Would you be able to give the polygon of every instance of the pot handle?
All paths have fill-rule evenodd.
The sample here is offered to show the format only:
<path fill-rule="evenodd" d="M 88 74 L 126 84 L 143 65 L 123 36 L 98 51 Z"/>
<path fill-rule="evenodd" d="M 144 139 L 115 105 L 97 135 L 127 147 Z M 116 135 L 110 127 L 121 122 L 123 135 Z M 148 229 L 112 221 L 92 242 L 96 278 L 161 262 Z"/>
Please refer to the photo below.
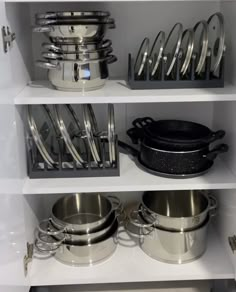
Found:
<path fill-rule="evenodd" d="M 37 26 L 32 28 L 33 32 L 41 33 L 50 32 L 52 31 L 52 28 L 49 26 Z"/>
<path fill-rule="evenodd" d="M 210 139 L 206 142 L 211 143 L 217 140 L 221 139 L 225 136 L 226 132 L 223 130 L 218 130 L 220 131 L 212 132 Z"/>
<path fill-rule="evenodd" d="M 53 70 L 57 69 L 58 70 L 60 69 L 60 65 L 58 64 L 53 64 L 49 62 L 42 61 L 38 60 L 40 61 L 36 61 L 35 64 L 36 66 L 46 69 L 50 70 L 54 69 Z"/>
<path fill-rule="evenodd" d="M 53 242 L 49 240 L 53 237 L 51 235 L 47 235 L 42 233 L 37 230 L 36 231 L 35 235 L 37 242 L 39 242 L 48 247 L 50 248 L 48 249 L 54 250 L 58 248 L 64 241 L 65 239 L 65 235 L 62 239 L 58 240 L 55 240 L 57 239 L 53 238 L 54 242 Z"/>
<path fill-rule="evenodd" d="M 124 210 L 124 207 L 120 200 L 120 199 L 115 196 L 109 195 L 108 197 L 112 204 L 113 208 L 113 209 L 116 213 L 116 217 L 117 217 L 120 223 L 124 221 L 126 217 Z"/>
<path fill-rule="evenodd" d="M 204 157 L 208 159 L 213 161 L 217 156 L 218 154 L 228 152 L 229 148 L 227 144 L 220 144 L 218 145 L 214 148 L 207 154 L 202 157 Z"/>
<path fill-rule="evenodd" d="M 148 125 L 156 121 L 153 121 L 155 120 L 150 117 L 145 117 L 141 118 L 138 118 L 133 121 L 132 124 L 135 128 L 139 128 L 143 129 L 144 128 Z"/>
<path fill-rule="evenodd" d="M 60 235 L 65 232 L 66 228 L 64 227 L 60 228 L 62 229 L 57 229 L 53 226 L 52 222 L 52 218 L 50 218 L 48 219 L 42 220 L 37 227 L 38 231 L 43 234 L 47 235 L 52 236 Z"/>
<path fill-rule="evenodd" d="M 134 148 L 126 143 L 122 141 L 119 140 L 118 142 L 118 146 L 123 149 L 124 149 L 126 153 L 130 154 L 135 157 L 137 157 L 139 155 L 139 151 Z"/>
<path fill-rule="evenodd" d="M 140 238 L 141 239 L 148 235 L 152 233 L 154 229 L 154 222 L 150 223 L 144 223 L 142 222 L 139 214 L 140 214 L 140 210 L 132 210 L 128 216 L 125 223 L 125 226 L 127 233 L 136 238 Z M 137 232 L 133 231 L 130 230 L 128 226 L 130 225 L 133 229 L 137 230 Z M 146 233 L 145 230 L 148 230 Z"/>
<path fill-rule="evenodd" d="M 133 144 L 138 144 L 138 142 L 144 138 L 144 133 L 143 129 L 135 127 L 133 128 L 129 128 L 131 129 L 127 130 L 127 134 L 131 140 Z"/>
<path fill-rule="evenodd" d="M 216 216 L 218 207 L 218 203 L 216 198 L 214 196 L 210 195 L 208 196 L 209 198 L 210 205 L 209 209 L 209 213 L 210 217 Z"/>
<path fill-rule="evenodd" d="M 107 48 L 111 46 L 112 44 L 111 40 L 108 39 L 104 40 L 104 42 L 102 44 L 101 48 Z"/>
<path fill-rule="evenodd" d="M 109 56 L 108 57 L 107 63 L 110 64 L 111 64 L 117 61 L 117 57 L 113 55 Z"/>

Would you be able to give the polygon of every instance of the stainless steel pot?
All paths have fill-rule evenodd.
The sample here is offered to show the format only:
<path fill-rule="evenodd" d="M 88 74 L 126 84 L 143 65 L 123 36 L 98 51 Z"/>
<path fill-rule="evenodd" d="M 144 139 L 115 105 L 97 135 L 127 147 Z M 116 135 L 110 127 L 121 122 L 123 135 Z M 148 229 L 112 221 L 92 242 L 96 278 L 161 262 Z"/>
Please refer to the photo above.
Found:
<path fill-rule="evenodd" d="M 92 243 L 94 240 L 98 241 L 103 239 L 108 234 L 109 234 L 112 229 L 116 226 L 118 221 L 117 216 L 113 215 L 115 216 L 110 216 L 110 217 L 104 225 L 102 229 L 92 233 L 82 234 L 72 234 L 66 231 L 62 231 L 61 229 L 56 228 L 51 220 L 45 220 L 41 221 L 38 227 L 39 232 L 38 237 L 43 241 L 44 236 L 46 230 L 55 240 L 55 245 L 57 240 L 58 244 L 60 244 L 60 243 L 73 245 L 74 244 L 84 245 L 88 245 Z M 44 232 L 40 232 L 41 229 Z"/>
<path fill-rule="evenodd" d="M 193 261 L 202 256 L 206 249 L 207 245 L 207 233 L 209 222 L 209 217 L 207 221 L 198 228 L 190 231 L 178 232 L 155 228 L 151 233 L 141 238 L 139 243 L 142 250 L 148 255 L 153 258 L 164 262 L 171 263 L 180 264 L 189 262 Z"/>
<path fill-rule="evenodd" d="M 133 218 L 129 217 L 128 221 L 126 223 L 126 229 L 128 233 L 132 236 L 139 238 L 139 244 L 141 249 L 148 255 L 153 258 L 164 262 L 176 264 L 180 264 L 190 262 L 195 260 L 201 256 L 205 252 L 207 245 L 207 233 L 208 227 L 210 220 L 210 216 L 197 228 L 191 230 L 185 231 L 174 231 L 157 228 L 148 223 L 142 218 Z"/>
<path fill-rule="evenodd" d="M 78 19 L 89 18 L 105 18 L 110 16 L 110 13 L 106 11 L 61 11 L 53 12 L 49 11 L 51 12 L 41 13 L 37 13 L 35 16 L 36 19 L 52 19 L 69 18 L 73 19 L 74 18 Z"/>
<path fill-rule="evenodd" d="M 202 224 L 206 219 L 208 215 L 210 216 L 215 215 L 217 207 L 217 201 L 213 196 L 207 195 L 202 191 L 190 191 L 163 191 L 145 192 L 142 197 L 142 202 L 140 206 L 140 210 L 145 220 L 152 224 L 154 219 L 154 226 L 164 228 L 170 230 L 184 231 L 189 230 L 196 228 Z"/>
<path fill-rule="evenodd" d="M 89 42 L 100 41 L 102 40 L 108 28 L 115 28 L 115 24 L 90 24 L 86 25 L 83 24 L 79 25 L 60 25 L 42 26 L 34 27 L 32 32 L 36 32 L 43 33 L 54 43 L 72 43 L 77 44 Z"/>
<path fill-rule="evenodd" d="M 83 90 L 86 91 L 98 89 L 105 85 L 105 81 L 108 77 L 108 65 L 118 60 L 112 55 L 104 58 L 91 61 L 83 61 L 85 62 L 77 61 L 53 61 L 49 62 L 41 61 L 37 61 L 36 65 L 43 68 L 48 69 L 48 77 L 50 81 L 55 88 L 59 90 L 68 91 L 79 91 Z"/>
<path fill-rule="evenodd" d="M 62 60 L 81 61 L 91 61 L 107 57 L 113 50 L 112 48 L 103 48 L 99 50 L 97 50 L 84 52 L 78 53 L 80 52 L 69 52 L 65 53 L 47 52 L 42 52 L 42 54 L 41 54 L 43 58 L 51 60 Z"/>
<path fill-rule="evenodd" d="M 85 18 L 68 18 L 64 17 L 66 18 L 45 19 L 36 19 L 35 22 L 36 25 L 46 26 L 57 25 L 91 25 L 96 24 L 100 25 L 103 24 L 110 25 L 114 25 L 114 19 L 106 18 L 89 18 L 91 19 Z"/>
<path fill-rule="evenodd" d="M 93 240 L 90 244 L 86 245 L 74 244 L 73 245 L 69 244 L 65 244 L 61 243 L 60 245 L 55 245 L 51 243 L 46 244 L 37 239 L 36 238 L 35 247 L 39 252 L 53 254 L 57 260 L 65 264 L 73 266 L 88 265 L 92 265 L 100 262 L 105 260 L 111 256 L 115 252 L 117 245 L 117 239 L 118 223 L 116 223 L 108 234 L 99 240 Z"/>
<path fill-rule="evenodd" d="M 97 42 L 92 42 L 84 44 L 66 44 L 60 43 L 56 44 L 50 43 L 43 43 L 42 46 L 43 48 L 53 52 L 62 53 L 72 53 L 85 52 L 98 51 L 102 49 L 106 49 L 111 47 L 112 43 L 110 40 L 103 40 L 105 41 Z"/>
<path fill-rule="evenodd" d="M 78 193 L 71 195 L 67 195 L 61 198 L 53 205 L 51 215 L 51 220 L 54 226 L 58 228 L 58 234 L 62 233 L 79 234 L 87 234 L 99 231 L 103 229 L 106 225 L 109 220 L 113 220 L 114 216 L 122 209 L 120 201 L 117 197 L 111 196 L 105 197 L 98 193 Z M 47 230 L 42 229 L 39 231 L 48 235 L 55 235 L 55 232 L 51 232 Z"/>

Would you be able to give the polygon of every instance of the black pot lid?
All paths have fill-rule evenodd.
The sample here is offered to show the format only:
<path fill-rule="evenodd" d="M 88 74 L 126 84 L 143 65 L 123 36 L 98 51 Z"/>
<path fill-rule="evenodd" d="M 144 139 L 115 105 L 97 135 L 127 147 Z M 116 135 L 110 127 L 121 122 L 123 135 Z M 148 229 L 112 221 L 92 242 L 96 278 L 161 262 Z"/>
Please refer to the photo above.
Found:
<path fill-rule="evenodd" d="M 212 133 L 210 129 L 203 125 L 196 123 L 187 121 L 177 120 L 160 120 L 149 124 L 149 125 L 144 128 L 146 134 L 151 138 L 173 143 L 191 143 L 204 142 L 205 139 L 209 138 Z"/>

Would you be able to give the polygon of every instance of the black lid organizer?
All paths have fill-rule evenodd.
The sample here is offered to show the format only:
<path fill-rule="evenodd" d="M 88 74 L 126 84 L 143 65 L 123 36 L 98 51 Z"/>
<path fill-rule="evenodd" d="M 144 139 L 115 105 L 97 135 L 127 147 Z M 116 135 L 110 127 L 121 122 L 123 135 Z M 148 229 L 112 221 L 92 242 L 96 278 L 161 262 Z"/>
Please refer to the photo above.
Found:
<path fill-rule="evenodd" d="M 98 167 L 94 162 L 89 151 L 87 154 L 83 154 L 84 158 L 87 157 L 87 168 L 82 167 L 77 164 L 70 154 L 66 151 L 66 147 L 64 142 L 62 138 L 57 138 L 60 150 L 59 153 L 55 153 L 54 149 L 51 149 L 53 154 L 54 151 L 55 160 L 58 163 L 53 167 L 49 166 L 44 160 L 37 148 L 32 137 L 33 136 L 28 135 L 27 140 L 27 156 L 28 176 L 33 179 L 48 178 L 64 178 L 87 177 L 103 177 L 118 176 L 120 175 L 119 160 L 119 156 L 117 138 L 115 143 L 116 153 L 116 163 L 111 166 L 109 162 L 106 158 L 108 157 L 108 144 L 106 139 L 101 138 L 102 158 L 102 166 Z"/>
<path fill-rule="evenodd" d="M 147 60 L 142 75 L 137 77 L 134 71 L 134 60 L 130 53 L 128 56 L 128 84 L 131 89 L 141 90 L 144 89 L 169 89 L 192 88 L 215 88 L 224 87 L 224 64 L 225 60 L 223 55 L 220 63 L 217 76 L 212 74 L 210 70 L 211 66 L 211 56 L 206 56 L 205 69 L 200 75 L 195 74 L 195 62 L 196 58 L 192 58 L 189 66 L 188 71 L 185 77 L 181 77 L 180 71 L 181 57 L 177 57 L 171 76 L 165 76 L 165 68 L 166 64 L 163 58 L 161 59 L 160 70 L 158 70 L 158 76 L 155 76 L 155 79 L 150 78 L 149 68 Z"/>

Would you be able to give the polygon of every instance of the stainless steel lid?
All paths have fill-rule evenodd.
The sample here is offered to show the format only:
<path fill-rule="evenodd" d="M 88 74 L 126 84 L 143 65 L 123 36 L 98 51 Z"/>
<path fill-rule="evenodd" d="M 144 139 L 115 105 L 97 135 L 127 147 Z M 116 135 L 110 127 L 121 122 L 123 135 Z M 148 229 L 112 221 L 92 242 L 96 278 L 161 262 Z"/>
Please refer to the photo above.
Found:
<path fill-rule="evenodd" d="M 150 66 L 150 72 L 151 76 L 154 76 L 156 73 L 159 67 L 163 54 L 164 47 L 165 41 L 165 33 L 164 31 L 160 31 L 157 35 L 154 42 L 150 52 L 149 60 Z"/>
<path fill-rule="evenodd" d="M 148 59 L 149 47 L 149 39 L 147 38 L 145 38 L 142 42 L 138 52 L 134 66 L 134 71 L 137 76 L 140 76 L 143 72 L 145 65 Z"/>
<path fill-rule="evenodd" d="M 109 161 L 111 165 L 114 165 L 116 162 L 116 150 L 115 143 L 116 139 L 115 130 L 115 122 L 114 109 L 114 105 L 112 104 L 108 104 L 108 135 L 109 153 Z"/>
<path fill-rule="evenodd" d="M 180 71 L 182 75 L 185 75 L 188 69 L 192 56 L 194 45 L 194 33 L 193 29 L 188 29 L 183 32 L 183 34 L 181 44 L 182 56 L 181 61 L 182 59 Z"/>

